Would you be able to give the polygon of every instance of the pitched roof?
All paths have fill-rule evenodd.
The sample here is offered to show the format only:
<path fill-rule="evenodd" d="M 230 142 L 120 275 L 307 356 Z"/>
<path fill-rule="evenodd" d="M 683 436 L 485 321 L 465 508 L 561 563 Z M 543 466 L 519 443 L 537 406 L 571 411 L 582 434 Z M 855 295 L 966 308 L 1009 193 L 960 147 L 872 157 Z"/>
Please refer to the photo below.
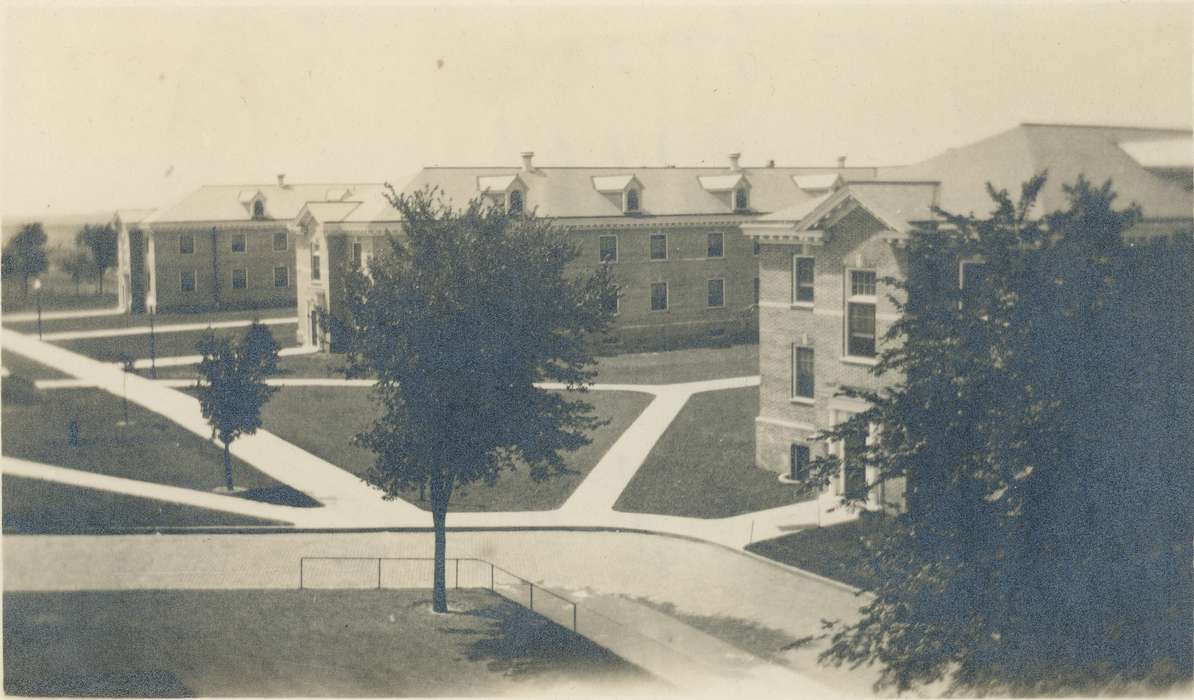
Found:
<path fill-rule="evenodd" d="M 175 202 L 157 210 L 143 221 L 149 224 L 243 221 L 252 220 L 252 211 L 248 205 L 259 192 L 265 199 L 265 212 L 268 220 L 292 220 L 307 202 L 327 201 L 329 189 L 348 189 L 358 191 L 382 187 L 377 184 L 323 184 L 255 185 L 215 185 L 203 186 Z"/>
<path fill-rule="evenodd" d="M 352 187 L 347 193 L 330 193 L 344 198 L 327 201 L 314 201 L 306 203 L 296 216 L 300 216 L 305 212 L 322 223 L 375 223 L 396 222 L 402 220 L 399 211 L 393 207 L 386 196 L 388 190 L 383 184 Z"/>
<path fill-rule="evenodd" d="M 1095 126 L 1024 124 L 969 145 L 953 149 L 917 164 L 881 169 L 877 179 L 940 180 L 939 205 L 945 210 L 960 214 L 973 213 L 982 215 L 990 212 L 994 206 L 985 190 L 988 180 L 998 189 L 1006 189 L 1015 196 L 1023 183 L 1041 171 L 1048 170 L 1048 179 L 1038 202 L 1038 213 L 1063 209 L 1067 204 L 1063 186 L 1073 184 L 1080 174 L 1098 185 L 1109 178 L 1122 206 L 1134 201 L 1142 206 L 1146 218 L 1190 218 L 1194 203 L 1189 185 L 1154 172 L 1133 157 L 1130 152 L 1144 149 L 1173 150 L 1172 141 L 1190 139 L 1190 130 Z"/>
<path fill-rule="evenodd" d="M 157 210 L 150 208 L 133 208 L 131 209 L 121 209 L 116 211 L 113 217 L 113 221 L 118 220 L 126 225 L 138 224 Z"/>
<path fill-rule="evenodd" d="M 642 186 L 641 213 L 649 216 L 734 214 L 733 203 L 725 196 L 705 189 L 699 178 L 746 178 L 751 188 L 751 210 L 757 212 L 770 212 L 814 197 L 797 186 L 792 177 L 798 175 L 841 173 L 853 180 L 874 178 L 875 168 L 791 167 L 745 168 L 739 173 L 732 173 L 723 167 L 537 167 L 529 172 L 516 167 L 428 167 L 419 172 L 403 190 L 408 193 L 428 187 L 438 188 L 455 206 L 462 206 L 478 194 L 478 178 L 518 175 L 527 186 L 525 206 L 543 216 L 555 218 L 623 217 L 620 192 L 602 192 L 595 188 L 594 179 L 634 176 Z"/>
<path fill-rule="evenodd" d="M 908 231 L 912 226 L 912 222 L 925 221 L 933 219 L 932 206 L 937 195 L 938 184 L 933 182 L 860 181 L 845 184 L 837 189 L 810 200 L 759 218 L 758 223 L 792 223 L 795 230 L 810 230 L 820 228 L 821 222 L 846 206 L 861 206 L 890 229 L 896 231 Z"/>

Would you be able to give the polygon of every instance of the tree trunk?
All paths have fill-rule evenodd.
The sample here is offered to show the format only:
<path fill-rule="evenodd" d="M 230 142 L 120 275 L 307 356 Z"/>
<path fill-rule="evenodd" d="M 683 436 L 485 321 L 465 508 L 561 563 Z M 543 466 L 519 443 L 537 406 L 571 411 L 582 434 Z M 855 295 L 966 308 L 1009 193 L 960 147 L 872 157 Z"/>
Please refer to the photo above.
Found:
<path fill-rule="evenodd" d="M 225 441 L 224 444 L 224 452 L 223 456 L 225 484 L 228 491 L 232 493 L 234 486 L 233 481 L 231 461 L 230 460 L 229 443 Z"/>
<path fill-rule="evenodd" d="M 100 269 L 97 275 L 98 295 L 102 296 L 103 292 L 103 285 L 104 269 Z"/>
<path fill-rule="evenodd" d="M 439 613 L 447 613 L 445 563 L 446 555 L 446 515 L 453 485 L 451 477 L 440 477 L 432 479 L 431 494 L 434 536 L 433 611 Z"/>
<path fill-rule="evenodd" d="M 21 281 L 22 279 L 22 297 L 27 299 L 28 293 L 28 288 L 29 274 L 22 274 Z"/>

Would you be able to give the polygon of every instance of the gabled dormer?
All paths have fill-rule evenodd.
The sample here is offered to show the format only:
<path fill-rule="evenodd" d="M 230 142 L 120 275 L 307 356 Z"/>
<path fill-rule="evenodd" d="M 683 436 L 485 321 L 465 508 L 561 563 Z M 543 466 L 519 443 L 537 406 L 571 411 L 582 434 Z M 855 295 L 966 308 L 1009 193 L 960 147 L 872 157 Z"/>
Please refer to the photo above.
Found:
<path fill-rule="evenodd" d="M 642 210 L 642 197 L 643 185 L 634 174 L 624 174 L 622 175 L 595 176 L 591 178 L 595 190 L 603 194 L 614 198 L 619 203 L 624 214 L 639 214 Z"/>
<path fill-rule="evenodd" d="M 245 208 L 251 219 L 256 220 L 264 220 L 269 218 L 268 211 L 266 205 L 266 198 L 263 192 L 258 189 L 248 189 L 240 191 L 238 199 Z"/>
<path fill-rule="evenodd" d="M 729 163 L 728 173 L 723 175 L 710 175 L 698 176 L 699 183 L 706 191 L 714 194 L 735 212 L 745 212 L 750 210 L 750 184 L 739 164 L 740 153 L 732 153 L 728 155 Z"/>
<path fill-rule="evenodd" d="M 820 174 L 792 175 L 792 179 L 798 188 L 807 194 L 818 196 L 838 189 L 845 182 L 839 173 L 822 173 Z"/>
<path fill-rule="evenodd" d="M 477 177 L 477 190 L 492 200 L 495 205 L 503 207 L 508 213 L 517 214 L 524 211 L 527 186 L 518 174 L 483 176 Z"/>

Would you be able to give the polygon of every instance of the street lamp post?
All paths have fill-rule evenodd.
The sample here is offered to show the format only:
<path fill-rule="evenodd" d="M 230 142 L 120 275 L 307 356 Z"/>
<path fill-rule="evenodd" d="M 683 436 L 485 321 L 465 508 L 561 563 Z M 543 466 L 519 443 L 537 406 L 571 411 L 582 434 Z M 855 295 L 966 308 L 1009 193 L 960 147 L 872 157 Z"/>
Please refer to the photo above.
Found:
<path fill-rule="evenodd" d="M 42 338 L 42 322 L 41 293 L 42 283 L 39 277 L 33 281 L 33 286 L 35 293 L 35 299 L 37 315 L 37 321 L 38 337 L 40 341 Z"/>
<path fill-rule="evenodd" d="M 149 316 L 150 324 L 150 343 L 151 377 L 156 380 L 156 348 L 155 325 L 154 319 L 155 313 L 151 313 Z"/>

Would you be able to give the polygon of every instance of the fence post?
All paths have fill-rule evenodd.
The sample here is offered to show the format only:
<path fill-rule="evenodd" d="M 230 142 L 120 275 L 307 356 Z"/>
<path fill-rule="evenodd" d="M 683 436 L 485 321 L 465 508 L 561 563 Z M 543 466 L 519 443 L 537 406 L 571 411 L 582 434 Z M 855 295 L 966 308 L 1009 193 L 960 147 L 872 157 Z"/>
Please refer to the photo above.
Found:
<path fill-rule="evenodd" d="M 577 606 L 575 602 L 572 603 L 573 611 L 573 630 L 575 634 L 577 631 Z"/>
<path fill-rule="evenodd" d="M 304 559 L 300 556 L 300 590 L 303 589 L 303 573 L 304 566 L 303 568 Z"/>
<path fill-rule="evenodd" d="M 495 565 L 490 561 L 491 569 L 491 591 L 495 591 Z"/>
<path fill-rule="evenodd" d="M 529 596 L 529 606 L 532 612 L 534 611 L 534 585 L 532 582 L 528 582 L 530 588 L 529 591 L 530 595 Z"/>
<path fill-rule="evenodd" d="M 379 591 L 382 587 L 382 560 L 380 556 L 377 561 L 377 568 L 378 582 L 377 587 Z"/>
<path fill-rule="evenodd" d="M 460 560 L 458 557 L 455 561 L 455 588 L 459 590 L 459 580 Z"/>

